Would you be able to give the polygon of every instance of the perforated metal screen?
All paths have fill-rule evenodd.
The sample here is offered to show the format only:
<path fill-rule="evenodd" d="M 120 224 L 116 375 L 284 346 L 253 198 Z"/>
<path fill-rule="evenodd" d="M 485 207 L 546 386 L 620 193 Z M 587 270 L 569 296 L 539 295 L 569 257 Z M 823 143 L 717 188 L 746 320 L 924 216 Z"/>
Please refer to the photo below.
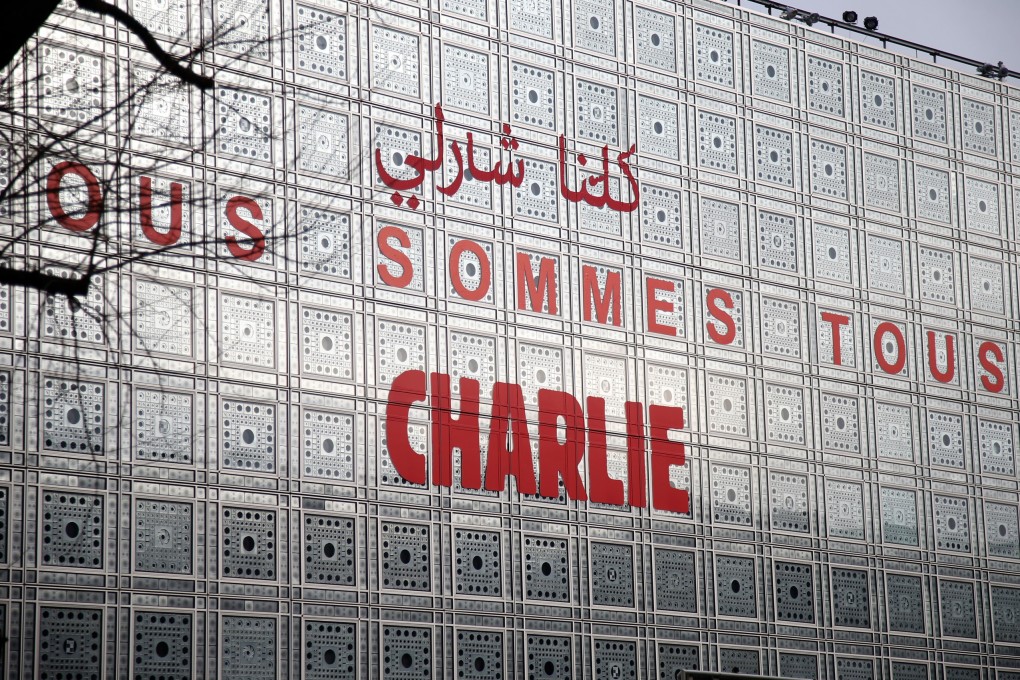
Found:
<path fill-rule="evenodd" d="M 218 26 L 232 30 L 197 60 L 217 77 L 209 97 L 162 78 L 144 103 L 100 131 L 86 121 L 154 69 L 127 33 L 63 4 L 28 67 L 30 88 L 14 101 L 54 126 L 87 123 L 79 134 L 97 173 L 116 158 L 132 187 L 99 250 L 113 263 L 76 307 L 21 287 L 0 287 L 0 606 L 5 678 L 416 678 L 677 678 L 683 668 L 829 680 L 1014 680 L 1020 676 L 1020 499 L 1016 469 L 1020 107 L 1018 90 L 721 3 L 656 0 L 429 0 L 368 4 L 335 0 L 132 0 L 121 3 L 163 40 L 192 44 Z M 628 484 L 627 402 L 683 407 L 687 463 L 667 471 L 672 486 L 690 491 L 689 513 L 573 500 L 562 481 L 554 498 L 464 483 L 466 454 L 454 452 L 452 487 L 402 477 L 385 408 L 391 384 L 408 370 L 450 374 L 456 406 L 463 376 L 478 381 L 483 413 L 479 458 L 485 471 L 493 385 L 518 384 L 536 452 L 539 390 L 556 390 L 605 403 L 607 475 Z M 593 180 L 604 144 L 615 165 L 603 191 L 623 201 L 629 189 L 614 160 L 631 146 L 640 195 L 632 212 L 563 198 L 559 137 L 566 139 L 568 185 Z M 31 263 L 81 262 L 87 241 L 56 225 L 13 249 Z M 525 176 L 519 187 L 463 175 L 470 132 L 476 168 L 520 158 Z M 413 408 L 405 431 L 413 453 L 433 452 L 435 429 L 425 402 Z M 46 217 L 45 201 L 27 197 L 0 210 L 0 240 L 11 241 L 23 216 Z M 176 250 L 128 262 L 124 244 L 146 251 L 176 223 L 185 237 Z M 442 159 L 421 184 L 396 193 L 383 178 L 415 179 L 408 156 Z M 68 174 L 59 195 L 70 214 L 84 209 L 88 187 Z M 265 254 L 238 260 L 254 243 L 236 227 L 247 220 L 267 237 Z M 150 175 L 151 225 L 136 216 L 139 174 Z M 15 177 L 9 149 L 0 147 L 0 187 Z M 589 296 L 588 282 L 601 291 L 618 284 L 617 306 Z M 445 148 L 437 149 L 436 102 L 445 114 Z M 155 157 L 167 159 L 158 172 L 133 171 Z M 0 122 L 16 139 L 25 129 L 15 118 Z"/>

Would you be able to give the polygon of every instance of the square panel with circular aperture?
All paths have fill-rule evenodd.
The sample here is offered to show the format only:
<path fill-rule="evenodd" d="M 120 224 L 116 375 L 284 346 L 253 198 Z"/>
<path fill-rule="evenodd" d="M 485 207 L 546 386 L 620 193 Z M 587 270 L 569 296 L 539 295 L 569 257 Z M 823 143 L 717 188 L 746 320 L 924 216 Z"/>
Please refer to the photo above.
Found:
<path fill-rule="evenodd" d="M 951 201 L 951 183 L 949 173 L 942 170 L 920 166 L 914 166 L 914 185 L 915 207 L 918 217 L 923 219 L 946 224 L 951 223 L 953 215 Z"/>
<path fill-rule="evenodd" d="M 892 487 L 882 487 L 880 497 L 883 541 L 887 543 L 914 547 L 919 546 L 917 504 L 917 498 L 915 490 Z"/>
<path fill-rule="evenodd" d="M 865 152 L 863 156 L 864 196 L 864 204 L 869 207 L 897 213 L 901 210 L 900 163 L 898 159 Z"/>
<path fill-rule="evenodd" d="M 193 396 L 189 394 L 139 388 L 135 391 L 134 456 L 136 460 L 191 464 L 193 457 Z"/>
<path fill-rule="evenodd" d="M 348 176 L 349 158 L 348 130 L 350 123 L 347 115 L 335 112 L 298 104 L 296 121 L 297 165 L 299 171 L 316 173 L 344 179 Z"/>
<path fill-rule="evenodd" d="M 966 177 L 964 181 L 964 192 L 967 230 L 985 233 L 997 236 L 1001 233 L 1000 218 L 1000 205 L 998 185 L 970 177 Z"/>
<path fill-rule="evenodd" d="M 752 40 L 752 87 L 755 94 L 786 102 L 790 102 L 791 94 L 790 49 L 775 44 L 757 40 Z"/>
<path fill-rule="evenodd" d="M 703 196 L 699 198 L 698 211 L 701 236 L 700 240 L 701 252 L 705 255 L 739 261 L 742 255 L 740 209 L 739 204 Z"/>
<path fill-rule="evenodd" d="M 833 568 L 831 572 L 830 585 L 830 592 L 832 599 L 832 620 L 834 625 L 842 627 L 859 628 L 870 628 L 872 624 L 871 619 L 869 575 L 867 571 L 854 569 L 840 568 Z"/>
<path fill-rule="evenodd" d="M 403 181 L 417 179 L 417 173 L 406 160 L 411 156 L 422 157 L 423 136 L 419 130 L 401 128 L 382 122 L 374 122 L 372 128 L 372 154 L 377 154 L 384 172 L 394 179 Z M 377 166 L 373 162 L 373 176 L 375 185 L 384 191 L 389 191 L 380 174 Z M 421 186 L 419 185 L 407 191 L 421 194 Z"/>
<path fill-rule="evenodd" d="M 762 296 L 760 300 L 761 348 L 764 353 L 777 355 L 791 359 L 799 359 L 802 353 L 803 325 L 801 319 L 799 302 Z"/>
<path fill-rule="evenodd" d="M 527 660 L 528 678 L 547 678 L 551 680 L 570 680 L 574 677 L 572 658 L 572 646 L 570 637 L 550 635 L 533 635 L 528 635 L 527 644 Z"/>
<path fill-rule="evenodd" d="M 737 126 L 734 118 L 707 111 L 699 111 L 697 115 L 698 145 L 698 161 L 700 166 L 707 169 L 731 173 L 736 173 L 738 168 L 737 155 Z"/>
<path fill-rule="evenodd" d="M 43 377 L 43 410 L 42 414 L 43 446 L 46 450 L 80 453 L 99 454 L 104 451 L 104 404 L 105 384 L 54 377 Z"/>
<path fill-rule="evenodd" d="M 911 104 L 914 135 L 922 139 L 943 143 L 947 143 L 947 110 L 946 92 L 918 85 L 911 85 Z"/>
<path fill-rule="evenodd" d="M 401 321 L 377 319 L 375 353 L 380 385 L 388 385 L 400 374 L 409 370 L 426 370 L 426 329 L 422 326 Z"/>
<path fill-rule="evenodd" d="M 814 272 L 816 276 L 846 284 L 850 284 L 852 280 L 851 242 L 849 230 L 834 226 L 816 223 L 813 228 Z"/>
<path fill-rule="evenodd" d="M 616 55 L 616 33 L 615 4 L 600 2 L 596 0 L 573 0 L 573 29 L 574 46 L 584 49 L 610 56 Z"/>
<path fill-rule="evenodd" d="M 381 657 L 383 676 L 386 680 L 419 680 L 426 675 L 431 678 L 433 659 L 433 632 L 430 628 L 386 625 L 383 628 Z"/>
<path fill-rule="evenodd" d="M 250 472 L 271 473 L 277 471 L 277 461 L 279 450 L 279 436 L 276 419 L 277 408 L 271 404 L 223 399 L 220 408 L 221 449 L 220 456 L 223 468 Z"/>
<path fill-rule="evenodd" d="M 242 365 L 251 368 L 273 368 L 275 364 L 275 344 L 276 338 L 275 307 L 272 301 L 220 293 L 220 331 L 219 356 L 223 362 Z"/>
<path fill-rule="evenodd" d="M 103 627 L 103 613 L 101 609 L 45 606 L 40 608 L 39 635 L 36 642 L 39 656 L 38 677 L 44 680 L 60 680 L 72 678 L 86 680 L 99 680 L 102 673 L 104 655 L 103 646 L 105 639 Z"/>
<path fill-rule="evenodd" d="M 556 125 L 555 110 L 556 86 L 554 72 L 523 63 L 513 62 L 510 66 L 512 89 L 510 95 L 510 104 L 511 116 L 514 124 L 522 124 L 547 130 L 554 130 Z"/>
<path fill-rule="evenodd" d="M 914 663 L 900 662 L 892 662 L 891 665 L 893 680 L 929 680 L 929 674 L 927 665 Z"/>
<path fill-rule="evenodd" d="M 960 497 L 933 495 L 933 519 L 936 544 L 939 550 L 969 553 L 971 549 L 971 539 L 969 509 L 968 499 Z"/>
<path fill-rule="evenodd" d="M 711 496 L 712 502 L 713 517 L 716 522 L 746 526 L 751 526 L 753 521 L 751 483 L 750 473 L 747 468 L 720 464 L 713 464 L 711 468 L 712 490 Z"/>
<path fill-rule="evenodd" d="M 65 296 L 55 294 L 46 296 L 43 303 L 42 334 L 47 338 L 92 343 L 105 343 L 107 336 L 106 298 L 102 276 L 94 275 L 87 293 L 79 298 L 77 305 L 72 305 Z M 68 279 L 75 275 L 63 269 L 42 267 L 45 273 L 61 279 Z M 72 202 L 62 197 L 61 203 L 69 209 Z M 84 194 L 84 183 L 82 187 Z"/>
<path fill-rule="evenodd" d="M 134 278 L 134 306 L 130 317 L 134 349 L 138 352 L 147 355 L 154 352 L 190 357 L 192 353 L 193 318 L 194 314 L 193 292 L 191 288 L 166 284 L 158 281 Z"/>
<path fill-rule="evenodd" d="M 305 476 L 351 482 L 354 478 L 354 455 L 355 443 L 354 416 L 349 414 L 306 410 L 302 413 L 301 434 L 301 459 Z"/>
<path fill-rule="evenodd" d="M 445 105 L 484 115 L 489 113 L 490 82 L 489 77 L 489 55 L 468 49 L 459 45 L 448 43 L 443 45 L 442 77 L 442 100 Z"/>
<path fill-rule="evenodd" d="M 429 525 L 382 522 L 380 530 L 380 575 L 382 587 L 389 589 L 420 591 L 432 591 L 431 542 L 431 531 Z"/>
<path fill-rule="evenodd" d="M 723 616 L 750 618 L 757 616 L 757 598 L 755 574 L 755 559 L 725 555 L 715 555 L 715 578 L 718 613 Z"/>
<path fill-rule="evenodd" d="M 957 414 L 928 411 L 928 435 L 929 459 L 932 465 L 962 469 L 966 468 L 964 441 L 963 418 Z"/>
<path fill-rule="evenodd" d="M 862 485 L 857 483 L 830 479 L 825 482 L 826 514 L 827 529 L 829 537 L 845 539 L 865 540 L 865 523 L 863 493 Z"/>
<path fill-rule="evenodd" d="M 224 577 L 239 579 L 272 580 L 277 579 L 277 559 L 279 547 L 279 538 L 277 528 L 277 516 L 275 511 L 255 508 L 224 507 L 221 511 L 221 572 Z"/>
<path fill-rule="evenodd" d="M 1015 559 L 1020 559 L 1020 526 L 1018 526 L 1018 514 L 1017 507 L 1011 504 L 995 503 L 986 500 L 984 510 L 985 534 L 985 544 L 988 554 L 993 557 Z"/>
<path fill-rule="evenodd" d="M 978 634 L 975 612 L 975 599 L 974 584 L 969 582 L 940 579 L 938 583 L 942 630 L 943 634 L 954 637 L 971 638 L 976 638 Z"/>
<path fill-rule="evenodd" d="M 355 586 L 357 553 L 356 532 L 354 520 L 348 517 L 306 514 L 303 519 L 303 564 L 304 584 L 309 585 Z"/>
<path fill-rule="evenodd" d="M 964 150 L 989 155 L 995 155 L 997 150 L 995 123 L 997 117 L 996 106 L 989 104 L 964 98 L 961 102 L 962 130 L 962 140 Z"/>
<path fill-rule="evenodd" d="M 346 32 L 347 26 L 346 17 L 311 6 L 296 5 L 295 9 L 297 28 L 295 34 L 295 61 L 298 69 L 313 73 L 318 76 L 346 80 L 348 51 Z"/>
<path fill-rule="evenodd" d="M 457 678 L 464 680 L 503 680 L 505 654 L 503 633 L 490 630 L 458 630 L 456 634 L 457 660 Z"/>
<path fill-rule="evenodd" d="M 803 475 L 785 472 L 769 471 L 769 491 L 771 526 L 773 530 L 807 533 L 811 531 L 811 523 L 809 514 L 810 508 L 808 489 L 808 478 Z"/>
<path fill-rule="evenodd" d="M 822 424 L 822 443 L 824 448 L 845 453 L 860 454 L 859 398 L 845 395 L 822 393 L 821 398 Z"/>
<path fill-rule="evenodd" d="M 804 420 L 804 394 L 802 389 L 790 386 L 768 383 L 765 387 L 767 438 L 777 443 L 801 446 L 805 445 Z"/>
<path fill-rule="evenodd" d="M 886 596 L 888 611 L 888 624 L 891 631 L 915 633 L 925 633 L 925 603 L 921 577 L 912 575 L 895 573 L 886 573 Z"/>
<path fill-rule="evenodd" d="M 733 435 L 743 437 L 748 436 L 746 379 L 731 376 L 710 374 L 707 377 L 708 394 L 709 426 L 710 432 L 723 435 Z"/>
<path fill-rule="evenodd" d="M 734 33 L 712 26 L 694 23 L 694 43 L 695 77 L 718 86 L 729 88 L 733 88 L 735 75 L 734 70 Z"/>
<path fill-rule="evenodd" d="M 134 538 L 135 569 L 141 571 L 185 575 L 193 573 L 193 546 L 195 541 L 194 524 L 194 508 L 192 504 L 153 499 L 135 499 Z"/>
<path fill-rule="evenodd" d="M 836 680 L 873 680 L 874 677 L 875 665 L 872 659 L 837 657 L 836 662 Z"/>
<path fill-rule="evenodd" d="M 568 543 L 566 539 L 525 536 L 521 539 L 522 543 L 524 563 L 525 592 L 527 599 L 548 600 L 566 602 L 570 601 Z"/>
<path fill-rule="evenodd" d="M 781 671 L 782 677 L 804 680 L 818 680 L 818 656 L 785 652 L 779 652 L 779 664 Z"/>
<path fill-rule="evenodd" d="M 637 646 L 634 641 L 611 639 L 603 639 L 595 638 L 594 643 L 594 659 L 595 677 L 599 679 L 608 678 L 615 680 L 636 680 L 638 676 Z"/>
<path fill-rule="evenodd" d="M 682 54 L 684 50 L 678 50 L 678 45 L 681 41 L 676 31 L 676 18 L 672 15 L 635 5 L 633 22 L 635 35 L 634 46 L 637 62 L 644 66 L 676 73 L 678 54 Z"/>
<path fill-rule="evenodd" d="M 193 655 L 195 647 L 192 615 L 176 612 L 139 611 L 134 614 L 133 660 L 132 667 L 135 680 L 149 680 L 154 677 L 168 680 L 189 680 L 192 676 Z"/>
<path fill-rule="evenodd" d="M 754 128 L 755 148 L 754 154 L 755 170 L 755 178 L 760 181 L 792 187 L 794 183 L 794 154 L 793 133 L 756 124 Z"/>
<path fill-rule="evenodd" d="M 272 97 L 234 88 L 220 87 L 217 89 L 216 114 L 217 130 L 216 134 L 217 148 L 220 153 L 262 163 L 270 163 L 272 159 L 272 141 L 273 137 L 272 122 Z"/>
<path fill-rule="evenodd" d="M 970 303 L 977 310 L 994 314 L 1003 314 L 1007 305 L 1006 288 L 1004 284 L 1003 263 L 971 257 L 967 260 L 970 278 Z"/>
<path fill-rule="evenodd" d="M 302 373 L 341 380 L 352 380 L 354 375 L 354 322 L 351 314 L 331 310 L 303 307 L 301 311 L 300 329 Z"/>
<path fill-rule="evenodd" d="M 867 259 L 868 285 L 877 290 L 902 294 L 904 290 L 904 284 L 903 247 L 901 241 L 870 234 L 867 237 Z"/>
<path fill-rule="evenodd" d="M 847 184 L 848 168 L 846 147 L 811 138 L 809 150 L 810 160 L 811 187 L 812 193 L 839 200 L 847 200 Z"/>
<path fill-rule="evenodd" d="M 807 56 L 807 83 L 808 105 L 810 109 L 830 115 L 840 117 L 844 116 L 844 81 L 843 64 L 813 56 Z"/>
<path fill-rule="evenodd" d="M 301 206 L 299 213 L 298 231 L 300 243 L 299 263 L 302 271 L 311 274 L 323 274 L 348 279 L 352 276 L 351 224 L 349 215 L 309 206 Z"/>
<path fill-rule="evenodd" d="M 357 628 L 355 623 L 338 621 L 313 621 L 304 621 L 304 634 L 303 659 L 304 673 L 302 677 L 308 680 L 328 680 L 340 677 L 356 677 L 358 651 Z"/>
<path fill-rule="evenodd" d="M 913 419 L 910 406 L 877 402 L 874 405 L 874 429 L 878 455 L 882 457 L 910 461 L 914 459 Z"/>
<path fill-rule="evenodd" d="M 383 18 L 378 24 L 371 27 L 371 60 L 372 86 L 378 90 L 417 99 L 421 93 L 421 63 L 419 51 L 419 36 L 396 30 L 386 25 Z"/>
<path fill-rule="evenodd" d="M 644 153 L 672 160 L 679 160 L 681 152 L 681 141 L 678 124 L 679 107 L 676 103 L 639 95 L 638 100 L 637 123 L 638 145 Z"/>
<path fill-rule="evenodd" d="M 669 611 L 686 612 L 697 612 L 697 576 L 695 564 L 695 554 L 690 551 L 656 547 L 654 551 L 655 600 L 657 609 Z"/>
<path fill-rule="evenodd" d="M 994 585 L 990 587 L 993 625 L 993 639 L 998 642 L 1015 643 L 1020 642 L 1020 589 Z"/>
<path fill-rule="evenodd" d="M 680 670 L 698 670 L 701 666 L 700 650 L 698 646 L 690 644 L 660 643 L 657 648 L 658 664 L 659 673 L 657 677 L 660 680 L 674 680 L 678 677 L 682 677 Z"/>
<path fill-rule="evenodd" d="M 590 547 L 590 575 L 592 586 L 592 601 L 594 605 L 618 607 L 634 607 L 634 582 L 633 549 L 630 545 L 611 543 L 591 542 Z"/>
<path fill-rule="evenodd" d="M 559 193 L 557 178 L 557 168 L 554 163 L 533 159 L 523 158 L 525 178 L 520 187 L 515 187 L 512 193 L 513 197 L 514 215 L 520 218 L 538 220 L 548 222 L 557 222 L 559 217 L 558 201 Z"/>
<path fill-rule="evenodd" d="M 978 436 L 980 459 L 982 472 L 1013 477 L 1016 469 L 1015 463 L 1014 430 L 1012 423 L 981 419 L 978 422 Z"/>
<path fill-rule="evenodd" d="M 454 569 L 456 594 L 474 597 L 498 597 L 503 594 L 502 577 L 502 547 L 499 532 L 460 528 L 453 530 L 455 559 Z"/>
<path fill-rule="evenodd" d="M 41 564 L 48 567 L 98 569 L 103 568 L 104 540 L 104 499 L 100 495 L 46 491 L 42 493 L 41 542 Z"/>
<path fill-rule="evenodd" d="M 792 623 L 813 624 L 815 620 L 815 591 L 812 567 L 807 564 L 784 562 L 776 562 L 774 566 L 774 577 L 777 620 Z"/>
<path fill-rule="evenodd" d="M 639 209 L 641 234 L 644 241 L 679 249 L 683 244 L 682 209 L 680 191 L 652 186 L 642 187 Z"/>
<path fill-rule="evenodd" d="M 564 383 L 563 352 L 562 348 L 521 342 L 517 347 L 517 359 L 518 381 L 522 387 L 527 405 L 537 406 L 537 394 L 540 389 L 553 390 L 557 391 L 561 390 Z"/>
<path fill-rule="evenodd" d="M 860 70 L 859 75 L 861 118 L 864 123 L 889 130 L 897 130 L 896 89 L 896 82 L 893 78 L 864 70 Z"/>
<path fill-rule="evenodd" d="M 553 38 L 553 6 L 551 0 L 509 0 L 507 12 L 511 30 L 531 34 L 540 37 Z"/>
<path fill-rule="evenodd" d="M 220 658 L 223 678 L 244 678 L 252 680 L 275 680 L 278 675 L 277 669 L 278 657 L 278 623 L 274 617 L 232 616 L 221 616 Z"/>
<path fill-rule="evenodd" d="M 791 215 L 762 211 L 758 211 L 758 262 L 760 266 L 789 272 L 798 272 L 798 243 L 796 218 Z"/>

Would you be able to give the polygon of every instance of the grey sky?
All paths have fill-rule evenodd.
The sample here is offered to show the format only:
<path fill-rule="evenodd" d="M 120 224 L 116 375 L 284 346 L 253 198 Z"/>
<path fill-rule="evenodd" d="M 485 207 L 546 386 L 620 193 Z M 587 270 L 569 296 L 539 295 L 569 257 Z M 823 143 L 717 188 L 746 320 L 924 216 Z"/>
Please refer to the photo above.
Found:
<path fill-rule="evenodd" d="M 947 0 L 783 0 L 791 6 L 833 17 L 839 18 L 844 10 L 856 10 L 859 15 L 859 24 L 867 16 L 872 15 L 880 19 L 879 30 L 888 34 L 993 64 L 1000 60 L 1014 70 L 1020 71 L 1020 42 L 1017 32 L 1020 21 L 1020 0 L 966 0 L 962 2 L 951 2 Z M 746 2 L 745 7 L 754 11 L 764 11 L 752 2 Z M 879 44 L 876 40 L 863 40 L 858 36 L 857 40 Z M 1011 79 L 1011 84 L 1020 86 L 1020 80 Z"/>

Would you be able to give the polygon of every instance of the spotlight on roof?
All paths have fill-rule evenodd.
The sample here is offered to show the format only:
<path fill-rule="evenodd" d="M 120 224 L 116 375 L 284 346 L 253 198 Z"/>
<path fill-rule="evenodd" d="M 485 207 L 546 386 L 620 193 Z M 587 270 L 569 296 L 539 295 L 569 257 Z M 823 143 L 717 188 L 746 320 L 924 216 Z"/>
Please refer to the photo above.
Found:
<path fill-rule="evenodd" d="M 788 8 L 782 13 L 781 18 L 785 20 L 790 20 L 795 18 L 798 14 L 799 10 L 792 8 Z"/>
<path fill-rule="evenodd" d="M 984 77 L 997 79 L 1001 81 L 1009 75 L 1009 69 L 1001 61 L 996 65 L 984 64 L 977 69 L 979 74 Z"/>
<path fill-rule="evenodd" d="M 864 26 L 866 30 L 873 31 L 877 30 L 879 24 L 879 20 L 873 16 L 869 16 L 864 19 Z"/>
<path fill-rule="evenodd" d="M 804 23 L 805 23 L 809 26 L 811 26 L 820 20 L 820 16 L 818 13 L 812 13 L 806 14 L 803 18 Z"/>
<path fill-rule="evenodd" d="M 846 23 L 855 24 L 858 20 L 858 15 L 856 11 L 849 10 L 851 11 L 844 11 L 842 15 L 842 20 Z"/>

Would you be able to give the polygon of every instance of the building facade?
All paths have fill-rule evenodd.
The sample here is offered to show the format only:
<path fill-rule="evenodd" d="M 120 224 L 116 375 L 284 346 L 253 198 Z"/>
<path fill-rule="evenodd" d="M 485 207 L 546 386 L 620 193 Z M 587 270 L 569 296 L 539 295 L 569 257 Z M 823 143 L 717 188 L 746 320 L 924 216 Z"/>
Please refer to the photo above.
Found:
<path fill-rule="evenodd" d="M 0 608 L 6 678 L 674 678 L 681 668 L 838 680 L 993 680 L 1020 677 L 1017 316 L 1020 98 L 1017 89 L 725 3 L 654 0 L 439 0 L 366 4 L 336 0 L 131 0 L 124 6 L 178 54 L 201 44 L 195 67 L 217 79 L 207 94 L 162 76 L 129 32 L 64 4 L 13 75 L 3 186 L 48 182 L 46 192 L 10 193 L 2 218 L 4 253 L 28 268 L 75 275 L 99 253 L 102 264 L 79 308 L 29 286 L 0 287 Z M 19 141 L 42 133 L 32 125 L 73 132 L 19 179 Z"/>

